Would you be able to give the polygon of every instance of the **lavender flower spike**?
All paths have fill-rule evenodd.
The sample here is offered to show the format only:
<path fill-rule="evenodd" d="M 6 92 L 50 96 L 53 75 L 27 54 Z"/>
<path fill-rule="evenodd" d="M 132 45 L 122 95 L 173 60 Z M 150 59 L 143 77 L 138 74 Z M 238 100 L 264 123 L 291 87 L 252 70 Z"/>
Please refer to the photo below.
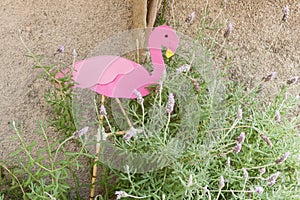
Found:
<path fill-rule="evenodd" d="M 296 77 L 293 77 L 287 80 L 287 84 L 289 85 L 293 85 L 294 84 L 298 81 L 299 77 L 298 76 L 294 76 Z"/>
<path fill-rule="evenodd" d="M 269 75 L 263 78 L 264 82 L 266 82 L 274 80 L 277 74 L 277 72 L 271 72 Z"/>
<path fill-rule="evenodd" d="M 288 157 L 290 155 L 290 151 L 287 151 L 284 155 L 277 160 L 276 159 L 276 164 L 280 164 L 284 162 Z"/>
<path fill-rule="evenodd" d="M 243 118 L 243 112 L 240 106 L 238 109 L 237 118 L 238 120 L 242 120 Z"/>
<path fill-rule="evenodd" d="M 264 188 L 260 186 L 255 186 L 255 192 L 259 194 L 262 194 L 264 192 Z"/>
<path fill-rule="evenodd" d="M 242 148 L 242 144 L 241 143 L 237 143 L 237 145 L 233 148 L 233 152 L 238 153 L 240 152 Z"/>
<path fill-rule="evenodd" d="M 86 134 L 89 128 L 87 125 L 86 127 L 82 128 L 82 129 L 77 131 L 73 133 L 73 138 L 76 139 L 80 138 L 81 137 Z"/>
<path fill-rule="evenodd" d="M 237 139 L 238 143 L 242 143 L 241 144 L 244 142 L 245 138 L 245 132 L 241 132 L 238 138 Z"/>
<path fill-rule="evenodd" d="M 195 12 L 193 12 L 186 18 L 185 22 L 186 20 L 186 22 L 191 24 L 195 18 Z"/>
<path fill-rule="evenodd" d="M 65 52 L 65 48 L 62 44 L 57 50 L 57 53 L 64 53 Z"/>
<path fill-rule="evenodd" d="M 267 136 L 262 133 L 261 132 L 260 137 L 271 147 L 273 147 L 273 145 L 271 141 Z"/>
<path fill-rule="evenodd" d="M 135 128 L 131 127 L 128 131 L 127 130 L 123 138 L 127 141 L 128 141 L 133 137 L 137 135 L 137 130 Z"/>
<path fill-rule="evenodd" d="M 276 173 L 270 176 L 267 180 L 267 186 L 273 186 L 276 182 L 276 181 L 280 174 L 280 172 L 276 172 Z"/>
<path fill-rule="evenodd" d="M 117 196 L 116 200 L 117 199 L 118 200 L 124 197 L 128 197 L 129 195 L 124 191 L 116 191 L 115 193 Z"/>
<path fill-rule="evenodd" d="M 230 35 L 232 31 L 233 27 L 232 28 L 232 23 L 229 23 L 226 31 L 224 34 L 224 38 L 228 38 Z"/>
<path fill-rule="evenodd" d="M 185 64 L 180 67 L 176 69 L 176 72 L 179 74 L 184 72 L 188 72 L 190 70 L 191 66 L 187 64 Z"/>
<path fill-rule="evenodd" d="M 137 102 L 140 104 L 142 104 L 144 100 L 140 92 L 135 89 L 133 92 L 137 97 Z"/>
<path fill-rule="evenodd" d="M 247 170 L 244 168 L 242 168 L 243 174 L 243 176 L 245 180 L 249 179 L 249 176 Z"/>
<path fill-rule="evenodd" d="M 101 104 L 100 109 L 100 115 L 106 116 L 107 114 L 106 110 L 103 104 L 102 106 Z"/>
<path fill-rule="evenodd" d="M 275 117 L 275 122 L 279 123 L 281 121 L 281 117 L 280 112 L 281 111 L 277 110 L 276 110 L 275 115 L 274 119 Z"/>
<path fill-rule="evenodd" d="M 266 172 L 266 168 L 261 168 L 259 169 L 260 175 L 261 175 L 265 173 Z"/>
<path fill-rule="evenodd" d="M 172 112 L 173 112 L 175 103 L 175 101 L 173 93 L 170 93 L 168 99 L 167 106 L 166 107 L 166 111 L 168 114 Z"/>
<path fill-rule="evenodd" d="M 221 176 L 219 182 L 219 189 L 222 189 L 225 185 L 225 181 L 223 176 Z"/>
<path fill-rule="evenodd" d="M 282 20 L 284 22 L 286 22 L 288 20 L 290 9 L 289 11 L 289 7 L 287 4 L 284 10 L 284 14 Z"/>

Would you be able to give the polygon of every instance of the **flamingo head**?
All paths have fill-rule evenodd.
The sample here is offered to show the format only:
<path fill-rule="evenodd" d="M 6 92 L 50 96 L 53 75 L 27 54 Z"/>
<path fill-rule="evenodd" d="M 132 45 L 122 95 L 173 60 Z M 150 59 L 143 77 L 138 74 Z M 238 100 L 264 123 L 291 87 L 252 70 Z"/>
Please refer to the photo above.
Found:
<path fill-rule="evenodd" d="M 149 38 L 149 47 L 152 48 L 156 48 L 161 49 L 161 47 L 166 47 L 167 49 L 166 53 L 166 57 L 170 57 L 175 53 L 177 48 L 179 44 L 179 38 L 175 31 L 170 27 L 165 25 L 164 25 L 156 27 L 152 32 Z"/>

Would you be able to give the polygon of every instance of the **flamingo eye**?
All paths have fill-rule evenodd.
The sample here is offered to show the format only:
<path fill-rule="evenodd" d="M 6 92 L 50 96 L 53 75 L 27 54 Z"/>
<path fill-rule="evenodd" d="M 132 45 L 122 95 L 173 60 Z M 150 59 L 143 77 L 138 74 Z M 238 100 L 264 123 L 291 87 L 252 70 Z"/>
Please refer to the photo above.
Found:
<path fill-rule="evenodd" d="M 168 35 L 166 33 L 165 38 L 168 38 Z"/>

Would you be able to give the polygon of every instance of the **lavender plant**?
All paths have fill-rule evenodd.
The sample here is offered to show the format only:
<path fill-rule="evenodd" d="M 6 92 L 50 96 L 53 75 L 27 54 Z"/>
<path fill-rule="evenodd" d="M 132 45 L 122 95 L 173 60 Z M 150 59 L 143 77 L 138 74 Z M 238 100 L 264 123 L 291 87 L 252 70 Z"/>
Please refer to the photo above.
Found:
<path fill-rule="evenodd" d="M 286 95 L 290 85 L 298 84 L 298 77 L 293 77 L 283 84 L 279 93 L 274 95 L 271 102 L 266 103 L 260 95 L 263 86 L 275 78 L 276 72 L 270 72 L 268 76 L 262 75 L 262 81 L 250 90 L 245 91 L 243 87 L 231 81 L 225 81 L 224 105 L 220 106 L 222 115 L 219 119 L 212 110 L 214 104 L 208 83 L 197 69 L 207 65 L 202 57 L 195 61 L 185 60 L 176 56 L 166 63 L 169 76 L 160 83 L 149 96 L 143 98 L 136 92 L 138 100 L 121 101 L 128 116 L 132 122 L 131 129 L 122 132 L 113 116 L 113 108 L 106 105 L 95 105 L 95 111 L 104 117 L 103 124 L 98 130 L 101 137 L 91 145 L 97 145 L 102 149 L 96 162 L 103 170 L 100 174 L 100 181 L 94 184 L 100 191 L 94 199 L 191 199 L 299 199 L 300 190 L 299 185 L 299 153 L 300 143 L 298 129 L 299 117 L 289 115 L 299 103 L 298 98 Z M 51 72 L 53 68 L 36 65 L 45 69 L 47 79 L 56 87 L 59 82 L 62 89 L 57 88 L 46 95 L 48 102 L 58 114 L 62 112 L 52 125 L 58 129 L 74 134 L 60 142 L 46 147 L 51 162 L 46 162 L 40 157 L 34 158 L 31 151 L 32 145 L 27 145 L 20 135 L 19 129 L 14 125 L 16 132 L 22 143 L 22 148 L 28 157 L 28 164 L 21 169 L 12 171 L 1 161 L 0 168 L 7 172 L 12 177 L 10 183 L 12 191 L 18 191 L 16 196 L 30 199 L 35 198 L 65 199 L 70 198 L 71 187 L 65 181 L 70 173 L 69 168 L 74 164 L 78 168 L 77 159 L 83 152 L 66 152 L 66 161 L 57 161 L 57 155 L 68 141 L 76 139 L 80 140 L 84 138 L 88 128 L 75 130 L 70 105 L 72 100 L 69 96 L 72 84 L 70 77 L 66 79 L 56 79 Z M 113 143 L 120 151 L 116 151 L 111 162 L 105 162 L 104 157 L 111 154 L 111 149 L 105 150 L 105 142 Z M 154 160 L 156 165 L 154 170 L 137 171 L 134 165 L 147 163 Z M 136 153 L 149 153 L 143 159 L 130 161 L 130 157 L 123 155 L 124 151 Z M 232 24 L 228 23 L 224 36 L 226 41 L 232 37 Z M 282 21 L 286 22 L 289 15 L 289 7 L 285 7 Z M 122 170 L 115 168 L 123 160 L 127 161 Z M 213 41 L 204 55 L 209 55 L 215 44 Z M 188 22 L 196 21 L 196 16 L 192 13 Z M 75 190 L 88 183 L 77 183 Z M 85 199 L 88 197 L 77 194 L 76 199 Z M 84 152 L 89 158 L 95 158 L 90 152 Z M 28 179 L 20 176 L 24 171 Z M 165 21 L 162 14 L 159 23 Z M 43 136 L 47 141 L 47 135 L 43 131 Z M 158 159 L 154 159 L 157 154 L 161 154 Z M 7 191 L 0 194 L 8 195 Z M 162 9 L 166 7 L 166 0 Z M 60 52 L 65 49 L 60 48 Z"/>

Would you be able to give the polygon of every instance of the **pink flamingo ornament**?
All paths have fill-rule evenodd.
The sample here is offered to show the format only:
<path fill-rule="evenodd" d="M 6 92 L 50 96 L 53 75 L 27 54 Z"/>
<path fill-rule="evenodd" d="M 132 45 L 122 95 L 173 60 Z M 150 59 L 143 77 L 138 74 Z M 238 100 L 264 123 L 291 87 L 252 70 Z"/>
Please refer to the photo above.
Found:
<path fill-rule="evenodd" d="M 171 57 L 177 49 L 179 42 L 179 38 L 173 29 L 164 25 L 155 28 L 151 33 L 149 37 L 148 44 L 153 67 L 153 71 L 151 73 L 138 63 L 129 60 L 118 56 L 105 55 L 93 57 L 74 63 L 74 68 L 72 75 L 73 80 L 77 83 L 74 87 L 81 88 L 88 88 L 102 95 L 101 102 L 102 106 L 104 103 L 104 96 L 116 98 L 117 101 L 124 115 L 127 119 L 127 122 L 130 127 L 130 130 L 135 130 L 129 120 L 118 99 L 119 98 L 137 98 L 139 92 L 143 97 L 150 93 L 147 87 L 154 84 L 157 84 L 161 78 L 165 70 L 165 65 L 162 54 L 162 47 L 167 47 L 166 56 L 167 58 Z M 95 157 L 95 163 L 93 167 L 92 185 L 90 195 L 90 199 L 94 199 L 96 175 L 98 156 Z M 97 155 L 100 151 L 100 147 L 96 145 L 96 155 Z M 56 78 L 63 77 L 63 73 L 59 73 Z M 102 124 L 103 116 L 100 114 L 100 123 Z"/>
<path fill-rule="evenodd" d="M 75 63 L 72 75 L 73 80 L 78 84 L 74 87 L 81 88 L 88 88 L 98 93 L 108 97 L 119 98 L 137 98 L 136 91 L 138 91 L 143 97 L 149 94 L 147 87 L 153 84 L 157 84 L 161 78 L 165 70 L 165 66 L 161 51 L 163 46 L 167 48 L 166 55 L 167 58 L 171 57 L 177 49 L 179 42 L 179 38 L 173 29 L 168 26 L 164 25 L 155 28 L 149 36 L 148 45 L 153 66 L 152 74 L 139 64 L 130 60 L 118 56 L 104 55 L 89 58 Z"/>

